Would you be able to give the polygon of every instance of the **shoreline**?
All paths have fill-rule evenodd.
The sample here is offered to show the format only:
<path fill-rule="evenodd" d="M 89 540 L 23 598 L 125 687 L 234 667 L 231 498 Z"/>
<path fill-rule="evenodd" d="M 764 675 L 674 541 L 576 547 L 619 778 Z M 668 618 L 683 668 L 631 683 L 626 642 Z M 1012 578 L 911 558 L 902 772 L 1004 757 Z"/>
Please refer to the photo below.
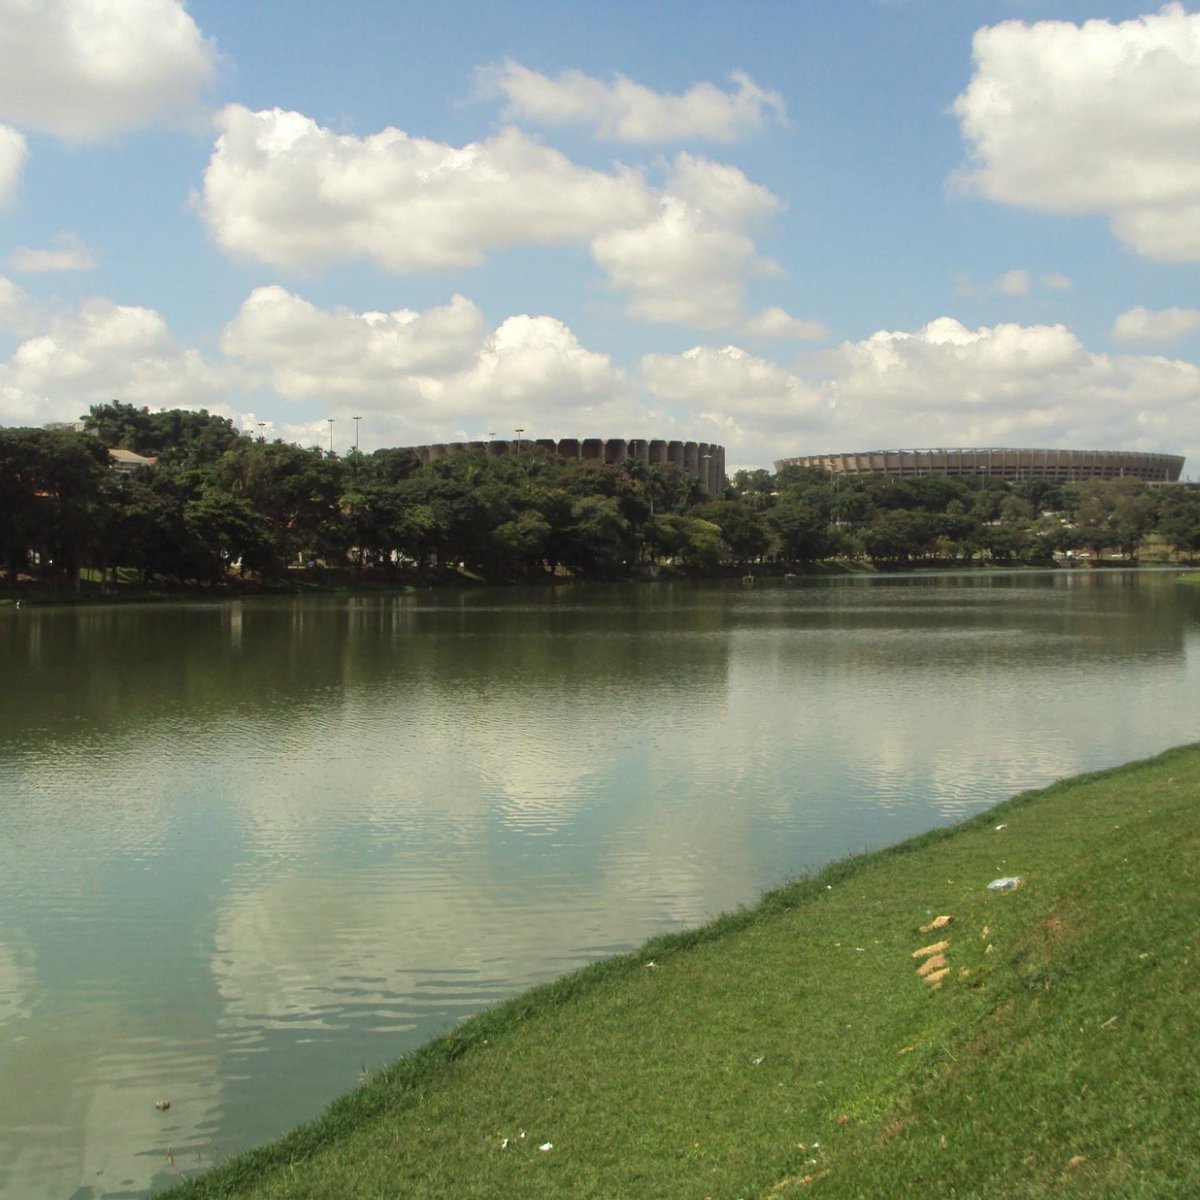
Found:
<path fill-rule="evenodd" d="M 587 586 L 595 584 L 716 583 L 743 583 L 747 580 L 785 582 L 847 577 L 912 578 L 927 576 L 1021 574 L 1084 574 L 1100 571 L 1176 572 L 1185 577 L 1196 572 L 1194 564 L 1117 561 L 1073 565 L 1037 563 L 918 564 L 884 570 L 855 560 L 830 560 L 806 565 L 737 567 L 718 573 L 701 573 L 681 568 L 661 567 L 653 573 L 639 572 L 610 576 L 546 576 L 492 580 L 460 571 L 433 572 L 399 579 L 361 578 L 349 573 L 326 571 L 296 572 L 297 578 L 268 583 L 253 581 L 203 587 L 170 584 L 150 585 L 116 583 L 103 588 L 91 580 L 79 588 L 24 585 L 15 589 L 0 589 L 0 611 L 18 607 L 83 607 L 117 604 L 159 604 L 316 596 L 409 595 L 431 590 L 448 591 L 485 588 Z"/>
<path fill-rule="evenodd" d="M 915 1194 L 935 1180 L 951 1195 L 1192 1195 L 1200 1185 L 1200 1162 L 1188 1135 L 1200 1113 L 1183 1049 L 1200 1029 L 1200 999 L 1186 983 L 1194 953 L 1200 743 L 1016 796 L 961 823 L 838 862 L 696 929 L 655 938 L 628 954 L 606 959 L 488 1009 L 385 1068 L 311 1122 L 166 1193 L 173 1198 L 321 1196 L 797 1195 Z M 949 975 L 936 991 L 917 978 L 912 954 L 936 939 L 948 940 Z M 1009 893 L 987 889 L 990 879 L 1015 875 L 1024 885 Z M 952 918 L 945 930 L 922 932 L 941 913 Z"/>

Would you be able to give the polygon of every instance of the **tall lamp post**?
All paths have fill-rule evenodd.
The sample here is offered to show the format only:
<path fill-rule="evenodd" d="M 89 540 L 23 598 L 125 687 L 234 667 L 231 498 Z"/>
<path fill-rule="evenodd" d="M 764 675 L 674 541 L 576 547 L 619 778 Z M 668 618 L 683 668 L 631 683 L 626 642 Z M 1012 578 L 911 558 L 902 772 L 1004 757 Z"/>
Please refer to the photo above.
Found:
<path fill-rule="evenodd" d="M 521 451 L 521 436 L 525 430 L 523 428 L 516 428 L 515 431 L 517 437 L 516 444 L 516 453 L 519 455 Z"/>
<path fill-rule="evenodd" d="M 260 420 L 257 424 L 259 431 L 259 442 L 262 443 L 265 439 L 265 434 L 264 432 L 266 423 Z"/>
<path fill-rule="evenodd" d="M 353 417 L 355 424 L 355 440 L 354 444 L 355 452 L 359 453 L 359 437 L 361 416 L 357 415 Z"/>
<path fill-rule="evenodd" d="M 335 418 L 327 418 L 329 427 L 329 452 L 332 456 L 334 447 L 333 436 L 333 430 Z"/>

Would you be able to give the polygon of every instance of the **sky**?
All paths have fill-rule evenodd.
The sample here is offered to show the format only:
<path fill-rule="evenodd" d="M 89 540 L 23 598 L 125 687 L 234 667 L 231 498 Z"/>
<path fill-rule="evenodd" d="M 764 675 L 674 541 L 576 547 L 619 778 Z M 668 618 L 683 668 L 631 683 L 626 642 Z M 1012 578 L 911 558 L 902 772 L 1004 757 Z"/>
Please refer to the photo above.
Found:
<path fill-rule="evenodd" d="M 337 451 L 493 437 L 664 437 L 721 443 L 731 470 L 826 451 L 965 446 L 1151 450 L 1188 455 L 1185 474 L 1200 477 L 1200 3 L 1136 4 L 1091 0 L 563 0 L 343 0 L 0 0 L 0 425 L 76 420 L 95 402 L 209 409 L 249 431 Z"/>

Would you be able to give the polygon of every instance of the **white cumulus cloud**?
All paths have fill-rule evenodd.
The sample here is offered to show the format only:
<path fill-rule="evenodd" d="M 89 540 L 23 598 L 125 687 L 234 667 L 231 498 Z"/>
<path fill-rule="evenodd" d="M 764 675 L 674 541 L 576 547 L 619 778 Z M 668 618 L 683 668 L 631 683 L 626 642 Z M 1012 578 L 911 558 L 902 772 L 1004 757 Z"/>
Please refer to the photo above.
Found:
<path fill-rule="evenodd" d="M 1033 282 L 1030 272 L 1026 269 L 1018 268 L 1009 271 L 998 277 L 994 284 L 996 290 L 1005 295 L 1027 295 L 1032 290 Z"/>
<path fill-rule="evenodd" d="M 173 121 L 190 113 L 215 74 L 216 52 L 179 0 L 0 0 L 0 118 L 17 125 L 72 140 L 92 139 L 115 132 Z"/>
<path fill-rule="evenodd" d="M 629 293 L 628 312 L 636 318 L 658 322 L 672 322 L 703 329 L 737 326 L 743 321 L 745 283 L 749 277 L 781 273 L 777 264 L 760 257 L 748 230 L 780 209 L 779 201 L 766 189 L 751 182 L 738 168 L 682 153 L 675 159 L 672 175 L 658 201 L 657 211 L 647 222 L 599 233 L 591 243 L 592 254 L 615 286 Z"/>
<path fill-rule="evenodd" d="M 19 131 L 0 123 L 0 211 L 9 207 L 16 199 L 25 163 L 29 155 L 28 147 L 25 139 Z"/>
<path fill-rule="evenodd" d="M 958 183 L 994 200 L 1047 212 L 1107 214 L 1117 235 L 1142 254 L 1164 261 L 1200 261 L 1200 16 L 1173 2 L 1157 13 L 1118 23 L 1095 19 L 1078 26 L 1064 21 L 1008 22 L 978 30 L 974 39 L 974 75 L 953 106 L 971 150 L 971 165 L 957 176 Z"/>
<path fill-rule="evenodd" d="M 0 329 L 22 332 L 31 314 L 31 301 L 21 288 L 12 281 L 0 275 Z"/>
<path fill-rule="evenodd" d="M 53 420 L 74 420 L 91 404 L 117 399 L 138 405 L 195 408 L 223 411 L 232 380 L 228 367 L 207 361 L 198 350 L 181 343 L 171 334 L 162 316 L 152 309 L 120 305 L 106 298 L 89 299 L 76 311 L 53 316 L 44 329 L 20 343 L 8 362 L 0 362 L 0 424 L 41 424 Z"/>
<path fill-rule="evenodd" d="M 1166 342 L 1200 331 L 1200 309 L 1175 307 L 1158 310 L 1152 310 L 1140 305 L 1118 315 L 1111 334 L 1116 340 Z"/>
<path fill-rule="evenodd" d="M 1038 291 L 1067 291 L 1073 286 L 1070 277 L 1060 273 L 1048 272 L 1036 275 L 1027 268 L 1014 268 L 994 278 L 984 285 L 978 287 L 969 274 L 964 272 L 956 276 L 955 293 L 960 296 L 974 296 L 987 292 L 1010 296 L 1026 296 Z"/>
<path fill-rule="evenodd" d="M 610 421 L 622 422 L 632 410 L 624 401 L 628 391 L 623 372 L 613 366 L 609 355 L 586 349 L 564 323 L 550 316 L 514 315 L 504 320 L 484 342 L 470 370 L 444 381 L 440 397 L 445 407 L 477 422 L 494 413 L 511 412 L 531 431 L 539 431 L 539 436 L 568 436 L 582 425 L 592 428 L 607 426 Z"/>
<path fill-rule="evenodd" d="M 779 306 L 771 306 L 748 317 L 742 322 L 741 331 L 748 336 L 760 339 L 820 340 L 829 336 L 828 327 L 820 320 L 796 318 Z"/>
<path fill-rule="evenodd" d="M 721 347 L 697 346 L 677 355 L 655 354 L 644 355 L 640 363 L 641 380 L 650 394 L 703 413 L 709 411 L 736 418 L 741 424 L 757 424 L 758 429 L 778 429 L 799 432 L 812 429 L 825 404 L 820 388 L 766 359 L 754 355 L 735 345 Z"/>
<path fill-rule="evenodd" d="M 197 204 L 218 245 L 233 254 L 292 270 L 316 269 L 341 261 L 365 260 L 394 273 L 449 271 L 479 264 L 493 251 L 533 245 L 588 248 L 613 287 L 627 293 L 629 314 L 643 320 L 676 322 L 706 329 L 740 326 L 743 316 L 746 281 L 780 269 L 759 255 L 751 232 L 781 207 L 777 198 L 732 166 L 681 153 L 669 165 L 666 183 L 656 190 L 638 172 L 619 166 L 608 172 L 584 168 L 512 127 L 482 142 L 456 147 L 387 129 L 366 137 L 336 134 L 299 113 L 276 110 L 255 113 L 234 104 L 218 115 L 220 132 Z"/>
<path fill-rule="evenodd" d="M 458 295 L 449 304 L 421 313 L 411 310 L 356 313 L 347 309 L 323 310 L 278 285 L 256 288 L 222 334 L 221 349 L 229 356 L 270 372 L 272 385 L 279 394 L 293 398 L 320 397 L 350 398 L 380 389 L 391 391 L 403 377 L 434 377 L 468 367 L 488 332 L 482 315 L 475 305 Z"/>
<path fill-rule="evenodd" d="M 17 247 L 9 257 L 8 264 L 14 270 L 25 273 L 65 272 L 91 269 L 97 266 L 99 260 L 96 252 L 81 241 L 78 236 L 70 232 L 64 232 L 53 239 L 53 245 L 47 248 Z"/>
<path fill-rule="evenodd" d="M 1091 352 L 1064 326 L 1003 324 L 971 330 L 952 318 L 942 317 L 914 333 L 882 331 L 861 342 L 845 344 L 833 357 L 831 386 L 836 396 L 838 442 L 861 442 L 861 431 L 870 430 L 872 445 L 1028 445 L 1173 450 L 1183 445 L 1200 448 L 1200 422 L 1194 412 L 1200 396 L 1200 367 L 1155 357 L 1111 356 Z"/>
<path fill-rule="evenodd" d="M 0 424 L 35 424 L 78 417 L 91 404 L 116 399 L 141 405 L 210 409 L 253 427 L 247 408 L 272 409 L 271 432 L 325 446 L 333 415 L 340 448 L 353 433 L 349 417 L 361 415 L 364 447 L 479 438 L 523 427 L 528 437 L 599 436 L 683 436 L 725 444 L 729 463 L 756 465 L 797 454 L 887 446 L 1000 445 L 1164 450 L 1200 461 L 1200 366 L 1160 355 L 1095 353 L 1065 326 L 1004 324 L 971 328 L 946 315 L 914 331 L 889 330 L 811 354 L 791 368 L 733 344 L 695 346 L 680 354 L 645 354 L 632 377 L 551 315 L 514 314 L 492 328 L 474 303 L 460 295 L 422 311 L 404 308 L 382 313 L 323 308 L 277 284 L 252 291 L 223 332 L 220 357 L 211 358 L 172 335 L 160 313 L 99 298 L 48 318 L 35 313 L 18 287 L 0 277 L 0 317 L 24 337 L 8 361 L 0 361 Z"/>
<path fill-rule="evenodd" d="M 1111 356 L 1090 351 L 1064 326 L 1006 324 L 970 329 L 952 317 L 940 317 L 917 331 L 882 331 L 815 356 L 803 370 L 792 371 L 737 347 L 696 347 L 680 355 L 648 355 L 641 361 L 641 380 L 648 394 L 686 408 L 684 426 L 695 429 L 706 422 L 720 430 L 730 463 L 763 464 L 794 455 L 898 446 L 1018 445 L 1079 448 L 1131 448 L 1182 453 L 1200 462 L 1200 368 L 1189 362 L 1144 355 Z"/>
<path fill-rule="evenodd" d="M 621 428 L 638 414 L 623 373 L 603 354 L 585 348 L 564 323 L 548 316 L 513 315 L 492 330 L 474 304 L 459 295 L 431 310 L 357 313 L 346 309 L 325 310 L 277 285 L 253 291 L 222 335 L 221 349 L 251 376 L 260 375 L 278 397 L 291 401 L 320 402 L 331 415 L 350 409 L 367 418 L 371 444 L 407 444 L 477 437 L 490 430 L 507 433 L 518 424 L 530 429 L 530 436 L 566 436 L 587 429 Z M 294 437 L 321 444 L 328 432 L 323 416 L 287 426 Z"/>
<path fill-rule="evenodd" d="M 516 129 L 504 130 L 493 138 L 459 147 L 413 137 L 394 127 L 366 137 L 336 134 L 299 113 L 276 110 L 257 112 L 232 104 L 218 115 L 219 136 L 205 175 L 200 210 L 218 244 L 231 253 L 280 267 L 307 269 L 347 260 L 365 260 L 397 273 L 444 270 L 476 265 L 490 252 L 516 245 L 577 245 L 602 228 L 646 218 L 653 204 L 652 192 L 633 171 L 607 173 L 580 167 Z"/>
<path fill-rule="evenodd" d="M 618 74 L 608 82 L 572 69 L 552 78 L 510 60 L 499 66 L 480 70 L 480 90 L 486 95 L 502 94 L 507 99 L 506 116 L 550 126 L 581 125 L 591 126 L 600 138 L 625 142 L 659 143 L 700 138 L 728 142 L 760 131 L 768 119 L 786 120 L 785 106 L 780 93 L 763 89 L 742 71 L 730 74 L 733 90 L 725 92 L 710 82 L 698 83 L 681 95 L 663 94 Z"/>

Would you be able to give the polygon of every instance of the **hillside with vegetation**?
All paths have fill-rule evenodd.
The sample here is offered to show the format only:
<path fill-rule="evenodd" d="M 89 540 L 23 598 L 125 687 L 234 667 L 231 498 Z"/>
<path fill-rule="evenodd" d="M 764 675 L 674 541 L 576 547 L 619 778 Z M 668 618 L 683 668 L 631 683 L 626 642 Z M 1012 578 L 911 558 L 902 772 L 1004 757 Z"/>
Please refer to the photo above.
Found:
<path fill-rule="evenodd" d="M 675 467 L 561 461 L 530 444 L 518 454 L 454 456 L 423 467 L 412 452 L 395 448 L 342 456 L 241 433 L 226 419 L 201 411 L 152 411 L 115 402 L 91 407 L 81 429 L 0 428 L 0 565 L 8 588 L 282 587 L 308 579 L 398 583 L 454 573 L 495 581 L 552 577 L 627 577 L 660 566 L 709 575 L 730 570 L 788 571 L 831 559 L 890 568 L 918 565 L 1048 564 L 1070 558 L 1188 560 L 1200 547 L 1200 490 L 1186 486 L 1152 488 L 1134 479 L 1061 485 L 1041 480 L 844 478 L 806 469 L 739 471 L 717 498 Z M 110 448 L 152 457 L 153 465 L 117 471 L 110 462 Z"/>

